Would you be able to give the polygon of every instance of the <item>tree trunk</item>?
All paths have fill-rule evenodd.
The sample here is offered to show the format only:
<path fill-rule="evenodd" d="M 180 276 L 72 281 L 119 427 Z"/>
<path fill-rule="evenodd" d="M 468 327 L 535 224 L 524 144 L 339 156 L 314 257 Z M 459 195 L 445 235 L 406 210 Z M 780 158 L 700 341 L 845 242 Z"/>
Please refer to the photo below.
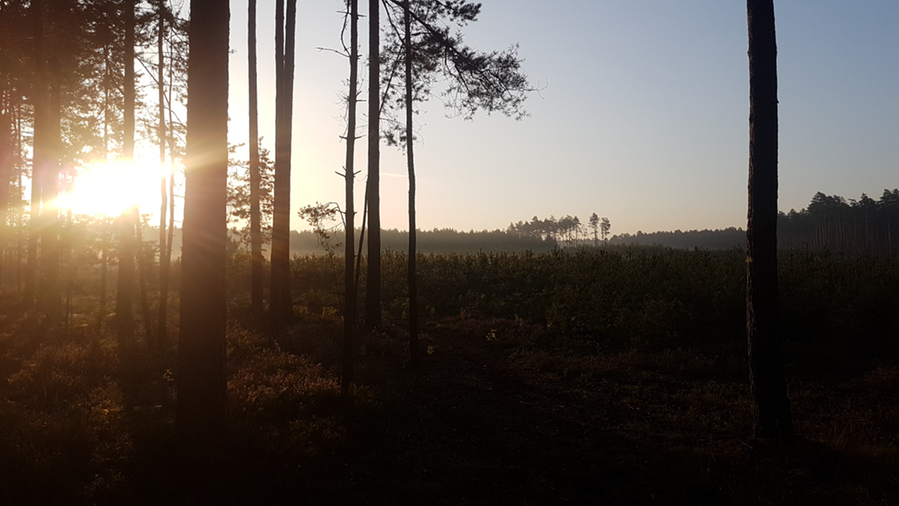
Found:
<path fill-rule="evenodd" d="M 135 223 L 132 217 L 132 209 L 123 210 L 119 220 L 119 265 L 117 277 L 116 322 L 120 340 L 129 347 L 134 338 L 133 301 L 134 281 L 134 253 Z M 125 28 L 124 69 L 124 104 L 123 109 L 124 127 L 123 156 L 127 164 L 133 164 L 135 125 L 135 75 L 134 71 L 135 17 L 135 7 L 134 0 L 127 0 L 123 3 Z"/>
<path fill-rule="evenodd" d="M 415 202 L 416 185 L 414 165 L 413 142 L 413 100 L 411 24 L 410 1 L 406 0 L 404 4 L 405 56 L 405 96 L 406 118 L 406 148 L 409 183 L 409 232 L 408 265 L 409 325 L 410 349 L 410 366 L 415 370 L 419 364 L 419 351 L 418 307 L 416 269 L 416 225 Z"/>
<path fill-rule="evenodd" d="M 38 254 L 40 230 L 40 211 L 42 172 L 46 162 L 46 129 L 49 122 L 49 97 L 46 89 L 45 66 L 45 40 L 43 24 L 44 13 L 43 0 L 33 0 L 31 4 L 31 15 L 33 23 L 33 36 L 34 52 L 33 56 L 35 79 L 32 89 L 33 115 L 33 144 L 32 167 L 27 266 L 25 275 L 24 300 L 25 308 L 34 308 L 39 270 L 39 259 Z"/>
<path fill-rule="evenodd" d="M 130 211 L 126 210 L 117 218 L 118 240 L 118 264 L 116 288 L 115 323 L 120 342 L 128 348 L 133 344 L 134 336 L 133 302 L 134 282 L 134 245 L 135 231 L 134 224 L 130 215 Z"/>
<path fill-rule="evenodd" d="M 248 75 L 249 107 L 250 195 L 250 228 L 251 250 L 251 305 L 253 313 L 258 315 L 262 312 L 263 302 L 263 290 L 262 269 L 263 265 L 262 248 L 260 201 L 259 143 L 258 126 L 257 60 L 256 37 L 256 0 L 249 0 L 248 9 Z"/>
<path fill-rule="evenodd" d="M 380 81 L 379 20 L 379 0 L 369 0 L 369 53 L 370 57 L 369 70 L 368 115 L 369 120 L 368 133 L 368 170 L 367 191 L 368 235 L 367 250 L 368 254 L 367 265 L 365 320 L 366 331 L 381 327 L 381 298 L 380 294 L 381 274 L 381 260 L 380 256 L 381 242 L 380 232 L 379 165 L 379 157 Z"/>
<path fill-rule="evenodd" d="M 227 401 L 225 363 L 226 353 L 225 333 L 226 307 L 225 301 L 226 227 L 226 204 L 228 157 L 227 136 L 229 23 L 230 13 L 228 0 L 191 0 L 189 73 L 188 78 L 188 118 L 181 284 L 180 331 L 178 358 L 178 388 L 176 426 L 180 441 L 196 450 L 188 455 L 209 462 L 227 438 Z"/>
<path fill-rule="evenodd" d="M 290 192 L 293 89 L 295 20 L 296 16 L 296 0 L 287 0 L 287 17 L 285 30 L 283 10 L 285 0 L 277 0 L 276 5 L 276 149 L 274 185 L 274 204 L 271 273 L 271 291 L 270 298 L 271 324 L 273 332 L 281 329 L 292 314 L 292 301 L 290 281 L 289 262 Z"/>
<path fill-rule="evenodd" d="M 345 284 L 344 337 L 342 391 L 346 393 L 353 380 L 354 344 L 356 317 L 356 299 L 357 293 L 354 275 L 355 232 L 354 181 L 355 174 L 354 163 L 358 90 L 358 0 L 348 0 L 350 23 L 350 70 L 348 100 L 347 141 L 345 169 Z"/>
<path fill-rule="evenodd" d="M 174 135 L 168 135 L 170 158 L 172 162 L 170 166 L 168 180 L 168 227 L 164 257 L 160 262 L 165 265 L 165 269 L 164 274 L 161 269 L 160 282 L 160 298 L 167 307 L 169 287 L 171 275 L 170 269 L 174 235 L 175 196 L 174 187 L 175 172 L 174 161 L 174 153 L 176 152 L 175 139 Z M 171 106 L 174 83 L 173 65 L 169 66 L 169 80 L 170 84 L 168 100 L 168 125 L 174 125 L 173 116 L 173 111 Z M 170 46 L 170 61 L 173 61 L 172 50 Z M 167 328 L 167 314 L 166 321 L 160 323 Z"/>
<path fill-rule="evenodd" d="M 10 198 L 12 193 L 14 162 L 14 157 L 16 156 L 14 131 L 12 97 L 8 81 L 2 70 L 0 70 L 0 287 L 8 280 L 7 255 L 9 232 L 11 228 L 8 224 L 9 220 Z"/>
<path fill-rule="evenodd" d="M 773 0 L 748 0 L 749 53 L 750 73 L 750 153 L 749 174 L 747 288 L 747 323 L 753 431 L 754 437 L 787 441 L 792 438 L 793 428 L 789 402 L 786 392 L 780 333 L 777 268 L 777 176 L 778 130 L 776 55 L 774 9 Z"/>
<path fill-rule="evenodd" d="M 139 213 L 139 209 L 136 205 L 133 209 L 136 233 L 135 239 L 138 276 L 139 296 L 141 311 L 141 315 L 144 328 L 144 337 L 148 350 L 155 353 L 158 347 L 158 343 L 154 338 L 148 298 L 147 279 L 149 272 L 149 267 L 146 253 L 143 242 L 142 225 Z"/>
<path fill-rule="evenodd" d="M 167 339 L 167 315 L 168 283 L 162 280 L 167 280 L 169 275 L 169 263 L 165 261 L 165 253 L 167 249 L 167 229 L 168 191 L 167 176 L 163 175 L 160 179 L 160 214 L 158 243 L 159 247 L 159 270 L 160 288 L 157 321 L 159 343 L 164 346 Z M 157 5 L 158 13 L 158 35 L 157 42 L 158 64 L 157 82 L 158 88 L 158 125 L 159 159 L 160 167 L 164 167 L 166 160 L 166 141 L 167 137 L 165 115 L 164 56 L 164 34 L 165 22 L 164 15 L 165 11 L 163 2 L 160 0 Z"/>
<path fill-rule="evenodd" d="M 35 160 L 39 160 L 41 180 L 41 218 L 40 279 L 38 285 L 38 309 L 52 320 L 59 321 L 62 315 L 61 291 L 59 269 L 60 256 L 59 245 L 59 237 L 60 227 L 58 210 L 56 202 L 59 192 L 58 176 L 59 165 L 61 96 L 61 79 L 59 58 L 49 45 L 58 46 L 57 37 L 51 36 L 44 39 L 44 57 L 45 69 L 44 78 L 49 88 L 48 97 L 48 108 L 44 114 L 45 126 L 41 129 L 43 137 L 41 144 L 43 153 L 39 158 L 35 153 Z M 58 3 L 48 3 L 50 16 L 54 16 Z M 35 135 L 37 139 L 37 126 Z"/>

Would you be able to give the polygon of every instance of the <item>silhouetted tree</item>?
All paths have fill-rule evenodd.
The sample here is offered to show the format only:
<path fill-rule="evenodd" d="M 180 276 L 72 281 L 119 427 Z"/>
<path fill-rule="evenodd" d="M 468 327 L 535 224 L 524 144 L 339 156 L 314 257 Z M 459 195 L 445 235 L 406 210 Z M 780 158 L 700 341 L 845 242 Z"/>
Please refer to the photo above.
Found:
<path fill-rule="evenodd" d="M 248 49 L 249 135 L 250 215 L 251 267 L 251 303 L 252 311 L 256 314 L 260 314 L 263 306 L 263 272 L 262 241 L 260 207 L 260 174 L 258 120 L 257 63 L 256 34 L 256 0 L 248 0 Z"/>
<path fill-rule="evenodd" d="M 385 103 L 405 109 L 405 121 L 393 123 L 393 132 L 387 132 L 386 137 L 391 144 L 403 144 L 406 151 L 409 177 L 409 242 L 408 261 L 409 321 L 411 364 L 416 367 L 418 342 L 416 260 L 415 181 L 413 119 L 415 101 L 425 100 L 438 75 L 445 78 L 448 98 L 445 103 L 471 117 L 478 108 L 491 112 L 498 111 L 521 118 L 523 114 L 520 107 L 526 87 L 526 79 L 519 71 L 520 62 L 513 52 L 484 54 L 478 53 L 463 45 L 461 33 L 450 34 L 449 22 L 462 26 L 476 20 L 481 4 L 472 4 L 465 1 L 447 2 L 433 0 L 403 1 L 392 0 L 390 4 L 400 8 L 403 15 L 402 34 L 387 13 L 396 33 L 394 41 L 387 49 L 386 54 L 393 63 L 385 68 L 389 71 L 383 77 Z M 395 70 L 401 63 L 404 69 L 404 93 L 398 93 L 392 85 Z M 417 29 L 413 39 L 413 20 Z"/>
<path fill-rule="evenodd" d="M 773 0 L 747 0 L 749 43 L 750 91 L 750 145 L 747 249 L 747 324 L 753 433 L 755 437 L 789 441 L 794 434 L 789 400 L 786 391 L 780 332 L 777 261 L 777 181 L 778 123 L 775 20 Z"/>
<path fill-rule="evenodd" d="M 354 196 L 356 123 L 358 96 L 358 67 L 359 53 L 358 30 L 358 0 L 347 0 L 347 14 L 350 24 L 350 45 L 347 52 L 349 59 L 349 88 L 347 98 L 347 111 L 346 156 L 344 177 L 345 181 L 345 259 L 345 269 L 344 288 L 345 294 L 343 368 L 341 382 L 342 391 L 346 393 L 353 380 L 354 344 L 357 310 L 357 290 L 354 271 L 355 237 L 355 213 Z"/>
<path fill-rule="evenodd" d="M 271 326 L 273 331 L 280 329 L 292 314 L 292 302 L 289 267 L 290 187 L 292 123 L 296 10 L 296 0 L 287 0 L 286 10 L 287 14 L 286 25 L 284 15 L 285 0 L 277 0 L 276 6 L 276 132 L 273 233 L 271 261 L 271 279 L 270 308 Z"/>
<path fill-rule="evenodd" d="M 133 303 L 135 245 L 136 223 L 133 216 L 137 214 L 134 209 L 130 208 L 123 211 L 119 219 L 119 233 L 118 264 L 115 320 L 120 339 L 129 344 L 134 338 Z M 123 156 L 126 163 L 130 166 L 134 160 L 135 126 L 135 74 L 134 70 L 135 20 L 135 0 L 124 0 L 122 7 L 125 31 L 124 46 L 124 127 Z"/>
<path fill-rule="evenodd" d="M 415 204 L 416 184 L 414 164 L 413 121 L 413 44 L 411 30 L 411 13 L 410 0 L 405 0 L 403 7 L 405 88 L 406 136 L 406 149 L 409 185 L 408 203 L 409 223 L 408 268 L 409 321 L 410 351 L 410 365 L 414 370 L 419 366 L 419 353 L 418 302 L 416 272 L 416 221 Z"/>
<path fill-rule="evenodd" d="M 589 227 L 593 230 L 594 242 L 594 246 L 598 246 L 598 242 L 599 240 L 598 235 L 600 219 L 594 211 L 589 219 Z"/>
<path fill-rule="evenodd" d="M 167 339 L 168 278 L 170 266 L 165 257 L 167 244 L 168 181 L 164 174 L 160 179 L 160 209 L 158 237 L 159 253 L 160 260 L 159 265 L 160 291 L 157 319 L 157 326 L 159 330 L 159 339 L 163 344 Z M 156 0 L 157 32 L 157 76 L 158 106 L 158 123 L 157 132 L 159 147 L 159 159 L 160 167 L 164 167 L 166 160 L 166 147 L 167 141 L 165 89 L 165 62 L 164 43 L 166 28 L 166 18 L 170 16 L 163 0 Z"/>
<path fill-rule="evenodd" d="M 225 273 L 227 232 L 226 223 L 226 203 L 228 156 L 227 136 L 229 4 L 228 0 L 191 0 L 190 47 L 188 89 L 188 117 L 186 178 L 181 277 L 180 333 L 178 360 L 177 432 L 183 443 L 197 449 L 195 456 L 207 456 L 221 445 L 227 434 L 227 403 L 225 363 Z"/>
<path fill-rule="evenodd" d="M 365 306 L 365 328 L 370 331 L 381 326 L 381 298 L 380 294 L 381 274 L 380 270 L 381 264 L 380 252 L 381 246 L 381 238 L 379 184 L 380 156 L 380 6 L 380 0 L 369 0 L 369 73 L 368 106 L 368 171 L 366 189 L 366 201 L 368 221 L 366 297 Z"/>

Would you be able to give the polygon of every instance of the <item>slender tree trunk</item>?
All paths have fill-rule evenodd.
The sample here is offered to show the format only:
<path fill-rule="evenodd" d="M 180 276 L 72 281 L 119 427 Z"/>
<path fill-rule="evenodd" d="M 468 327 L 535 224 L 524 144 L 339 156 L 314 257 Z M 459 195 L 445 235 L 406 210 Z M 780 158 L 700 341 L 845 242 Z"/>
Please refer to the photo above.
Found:
<path fill-rule="evenodd" d="M 792 438 L 793 428 L 789 402 L 786 392 L 780 333 L 777 261 L 777 177 L 778 131 L 776 53 L 774 10 L 773 0 L 748 0 L 749 53 L 750 73 L 750 153 L 749 176 L 747 286 L 747 324 L 753 430 L 755 437 L 787 441 Z"/>
<path fill-rule="evenodd" d="M 276 84 L 276 152 L 274 186 L 274 209 L 273 224 L 270 307 L 271 311 L 271 324 L 273 332 L 281 329 L 292 314 L 292 303 L 289 264 L 290 192 L 292 122 L 294 58 L 294 47 L 296 8 L 296 0 L 287 0 L 287 17 L 285 30 L 283 12 L 284 0 L 277 0 L 276 5 Z"/>
<path fill-rule="evenodd" d="M 368 236 L 367 249 L 368 253 L 367 266 L 365 321 L 366 331 L 381 327 L 381 298 L 380 294 L 381 272 L 380 201 L 379 197 L 380 143 L 379 121 L 380 109 L 380 85 L 379 14 L 380 0 L 369 0 L 369 53 L 370 57 L 369 70 L 368 115 L 369 120 L 368 133 L 368 171 L 367 190 Z"/>
<path fill-rule="evenodd" d="M 12 192 L 15 149 L 12 97 L 9 90 L 8 81 L 5 77 L 3 71 L 0 71 L 0 287 L 8 280 L 7 255 L 9 232 L 11 228 L 8 223 L 9 219 L 10 199 Z"/>
<path fill-rule="evenodd" d="M 101 250 L 101 284 L 99 298 L 99 308 L 98 323 L 102 326 L 106 318 L 107 306 L 107 283 L 108 257 L 109 253 L 107 244 L 108 238 L 104 229 L 103 246 Z M 104 224 L 105 229 L 106 224 Z"/>
<path fill-rule="evenodd" d="M 228 155 L 227 141 L 229 6 L 228 0 L 191 0 L 190 47 L 188 82 L 188 126 L 181 282 L 180 333 L 178 357 L 178 388 L 176 426 L 180 441 L 196 450 L 188 455 L 209 462 L 227 439 L 227 403 L 225 361 L 225 272 L 227 235 L 226 208 Z"/>
<path fill-rule="evenodd" d="M 141 310 L 142 320 L 144 328 L 144 338 L 149 351 L 154 352 L 158 349 L 158 344 L 154 337 L 148 299 L 147 278 L 149 271 L 148 259 L 146 253 L 143 242 L 142 225 L 139 213 L 139 209 L 135 205 L 133 213 L 136 226 L 136 233 L 135 240 L 138 275 L 139 295 Z"/>
<path fill-rule="evenodd" d="M 59 270 L 60 257 L 59 238 L 60 227 L 58 210 L 56 202 L 59 192 L 58 176 L 59 170 L 61 87 L 60 62 L 54 51 L 48 49 L 48 41 L 56 47 L 59 43 L 54 36 L 45 39 L 46 74 L 45 78 L 49 87 L 49 108 L 46 113 L 47 124 L 43 130 L 44 138 L 42 142 L 44 153 L 41 157 L 41 241 L 40 260 L 41 268 L 38 286 L 38 308 L 52 320 L 59 321 L 62 316 L 61 289 Z M 47 4 L 52 16 L 58 6 L 54 3 Z"/>
<path fill-rule="evenodd" d="M 24 184 L 23 180 L 24 170 L 22 156 L 21 100 L 17 100 L 15 111 L 16 115 L 15 123 L 16 127 L 17 193 L 20 200 L 16 209 L 17 236 L 16 245 L 16 283 L 17 289 L 21 294 L 23 287 L 23 282 L 22 253 L 24 238 Z"/>
<path fill-rule="evenodd" d="M 160 208 L 159 231 L 159 270 L 160 288 L 157 321 L 159 345 L 164 345 L 168 338 L 167 333 L 167 321 L 168 283 L 162 280 L 167 280 L 169 275 L 169 263 L 165 261 L 165 253 L 167 249 L 167 232 L 168 190 L 167 175 L 161 175 L 160 180 Z M 157 42 L 158 64 L 157 74 L 158 94 L 158 125 L 159 159 L 160 167 L 164 167 L 166 160 L 166 149 L 167 131 L 165 117 L 165 81 L 164 66 L 165 58 L 164 53 L 165 11 L 163 1 L 159 0 L 157 5 L 158 13 L 158 33 Z"/>
<path fill-rule="evenodd" d="M 356 300 L 357 292 L 354 278 L 355 230 L 354 182 L 355 173 L 354 164 L 358 91 L 358 0 L 347 0 L 350 20 L 350 70 L 348 99 L 347 140 L 345 171 L 345 274 L 344 347 L 342 383 L 342 391 L 346 393 L 353 381 L 354 347 L 356 316 Z"/>
<path fill-rule="evenodd" d="M 116 314 L 116 324 L 120 339 L 129 347 L 134 339 L 133 300 L 134 282 L 134 251 L 135 225 L 132 209 L 121 212 L 119 227 L 119 265 L 117 277 Z M 126 0 L 123 5 L 125 22 L 124 75 L 124 130 L 123 155 L 127 164 L 134 164 L 135 111 L 135 75 L 134 71 L 135 17 L 135 0 Z"/>
<path fill-rule="evenodd" d="M 256 41 L 256 0 L 249 0 L 248 7 L 248 65 L 249 115 L 250 187 L 250 229 L 251 251 L 251 305 L 253 313 L 258 315 L 262 312 L 263 302 L 263 265 L 260 204 L 259 139 L 258 128 L 257 54 Z"/>
<path fill-rule="evenodd" d="M 161 265 L 165 264 L 165 272 L 160 274 L 160 296 L 161 304 L 167 304 L 171 274 L 170 269 L 174 235 L 175 198 L 174 187 L 175 174 L 174 155 L 176 151 L 174 134 L 168 136 L 170 166 L 168 178 L 168 228 L 164 258 L 160 259 Z M 169 105 L 168 110 L 168 125 L 174 125 L 173 116 L 173 111 L 171 106 L 174 83 L 173 65 L 169 65 L 169 81 L 170 83 L 169 94 L 167 101 Z M 166 321 L 160 322 L 160 326 L 167 328 L 167 314 Z M 171 45 L 170 47 L 170 61 L 173 61 Z"/>
<path fill-rule="evenodd" d="M 416 218 L 415 205 L 416 183 L 414 166 L 413 139 L 413 103 L 411 22 L 410 1 L 406 0 L 404 4 L 405 54 L 405 97 L 406 119 L 406 148 L 409 183 L 409 241 L 408 264 L 409 316 L 410 357 L 410 365 L 414 370 L 419 364 L 419 349 L 418 306 L 417 292 L 416 263 L 417 248 L 416 243 Z"/>
<path fill-rule="evenodd" d="M 35 80 L 32 91 L 34 136 L 33 140 L 31 194 L 28 233 L 28 250 L 23 299 L 25 306 L 30 309 L 34 307 L 39 269 L 39 260 L 38 253 L 40 230 L 40 209 L 42 178 L 42 170 L 46 163 L 46 129 L 49 122 L 49 98 L 46 90 L 45 67 L 45 40 L 43 24 L 44 13 L 43 0 L 33 0 L 31 4 L 31 16 L 33 23 L 34 64 Z"/>

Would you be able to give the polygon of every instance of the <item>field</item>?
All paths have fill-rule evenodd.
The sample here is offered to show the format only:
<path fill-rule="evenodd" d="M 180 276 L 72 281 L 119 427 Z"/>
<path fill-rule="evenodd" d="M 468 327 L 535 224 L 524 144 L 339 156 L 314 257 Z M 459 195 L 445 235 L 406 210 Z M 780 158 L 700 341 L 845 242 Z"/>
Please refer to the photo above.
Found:
<path fill-rule="evenodd" d="M 14 288 L 0 295 L 0 504 L 14 504 L 899 504 L 899 263 L 896 259 L 796 252 L 781 256 L 781 303 L 789 392 L 799 440 L 787 449 L 749 438 L 748 374 L 745 357 L 745 267 L 743 251 L 709 252 L 622 248 L 527 254 L 423 255 L 419 259 L 424 358 L 420 371 L 407 370 L 405 256 L 393 252 L 384 257 L 384 330 L 360 338 L 357 386 L 345 397 L 339 392 L 341 259 L 324 256 L 295 257 L 292 266 L 296 322 L 273 339 L 247 310 L 246 262 L 237 255 L 230 265 L 228 352 L 231 440 L 217 467 L 192 468 L 174 436 L 176 345 L 173 338 L 157 351 L 126 357 L 98 309 L 95 265 L 82 268 L 73 284 L 73 317 L 68 327 L 48 328 L 38 316 L 20 311 Z M 177 337 L 177 318 L 171 319 L 168 335 Z"/>

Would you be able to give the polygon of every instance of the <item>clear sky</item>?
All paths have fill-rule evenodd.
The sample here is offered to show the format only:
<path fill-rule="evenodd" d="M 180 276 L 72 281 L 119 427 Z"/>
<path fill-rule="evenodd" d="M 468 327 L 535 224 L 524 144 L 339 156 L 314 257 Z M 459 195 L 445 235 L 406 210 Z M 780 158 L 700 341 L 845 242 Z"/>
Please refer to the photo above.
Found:
<path fill-rule="evenodd" d="M 584 223 L 592 212 L 611 219 L 612 233 L 745 226 L 748 159 L 748 72 L 746 2 L 713 0 L 560 0 L 553 2 L 514 0 L 484 0 L 480 20 L 465 29 L 467 43 L 480 49 L 504 49 L 516 42 L 531 82 L 541 89 L 525 103 L 531 116 L 521 121 L 480 114 L 472 121 L 447 118 L 437 98 L 417 117 L 420 142 L 416 147 L 419 228 L 493 229 L 533 217 L 578 215 Z M 779 56 L 780 142 L 780 209 L 804 208 L 816 190 L 855 199 L 863 192 L 878 199 L 883 189 L 899 187 L 899 3 L 895 0 L 792 0 L 775 2 Z M 342 0 L 299 1 L 293 146 L 292 228 L 305 228 L 294 210 L 312 202 L 343 201 L 343 179 L 335 174 L 344 164 L 344 89 L 349 66 L 342 56 L 315 48 L 339 48 Z M 232 0 L 230 136 L 233 143 L 247 139 L 246 0 Z M 274 149 L 274 0 L 259 1 L 260 129 L 266 147 Z M 405 158 L 399 150 L 384 146 L 382 150 L 382 226 L 407 229 L 407 184 Z M 359 206 L 366 173 L 365 139 L 357 150 Z M 359 22 L 364 54 L 368 17 Z M 368 119 L 360 114 L 361 135 Z"/>

